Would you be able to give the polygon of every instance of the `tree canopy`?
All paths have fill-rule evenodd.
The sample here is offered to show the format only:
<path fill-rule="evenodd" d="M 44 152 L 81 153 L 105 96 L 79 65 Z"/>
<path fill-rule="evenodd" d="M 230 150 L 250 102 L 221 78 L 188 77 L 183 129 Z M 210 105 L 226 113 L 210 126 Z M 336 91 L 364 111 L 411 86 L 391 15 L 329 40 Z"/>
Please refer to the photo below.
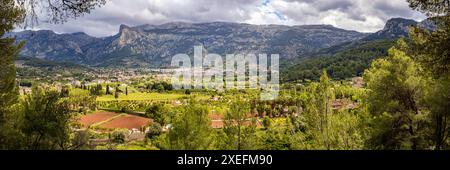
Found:
<path fill-rule="evenodd" d="M 62 23 L 66 22 L 69 18 L 77 18 L 81 16 L 86 13 L 90 13 L 92 10 L 105 4 L 107 0 L 13 0 L 17 3 L 14 3 L 19 6 L 26 11 L 25 13 L 26 19 L 23 25 L 24 27 L 33 26 L 39 23 L 39 17 L 44 17 L 38 15 L 41 13 L 46 13 L 45 19 L 41 18 L 43 21 L 56 24 Z"/>

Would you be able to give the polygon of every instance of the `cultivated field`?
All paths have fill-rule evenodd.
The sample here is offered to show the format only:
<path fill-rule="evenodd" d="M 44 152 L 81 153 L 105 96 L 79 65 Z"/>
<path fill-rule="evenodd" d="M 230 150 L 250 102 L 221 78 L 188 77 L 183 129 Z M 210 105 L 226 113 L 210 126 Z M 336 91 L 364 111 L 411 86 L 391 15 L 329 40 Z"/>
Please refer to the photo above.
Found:
<path fill-rule="evenodd" d="M 106 112 L 97 112 L 99 113 L 91 114 L 90 114 L 83 116 L 79 119 L 79 123 L 86 127 L 90 126 L 94 124 L 102 122 L 117 116 L 119 115 L 118 113 Z"/>
<path fill-rule="evenodd" d="M 112 101 L 116 100 L 123 101 L 129 101 L 133 100 L 136 101 L 153 100 L 157 101 L 168 100 L 174 100 L 179 99 L 185 96 L 186 95 L 181 94 L 171 93 L 163 94 L 165 93 L 132 93 L 127 95 L 123 94 L 119 96 L 120 97 L 116 99 L 114 96 L 115 95 L 107 95 L 101 96 L 97 98 L 97 101 Z"/>
<path fill-rule="evenodd" d="M 99 127 L 103 129 L 108 129 L 112 130 L 117 129 L 140 129 L 143 127 L 147 126 L 151 123 L 151 119 L 146 118 L 133 115 L 125 114 L 121 114 L 109 112 L 97 112 L 99 113 L 95 113 L 82 116 L 79 120 L 79 124 L 80 123 L 85 127 L 92 126 Z"/>
<path fill-rule="evenodd" d="M 151 122 L 151 120 L 146 118 L 141 117 L 132 115 L 123 115 L 119 117 L 118 117 L 106 122 L 99 125 L 99 127 L 109 129 L 130 129 L 128 130 L 135 129 L 139 129 L 143 127 L 148 126 Z"/>
<path fill-rule="evenodd" d="M 120 95 L 118 99 L 115 98 L 114 95 L 107 95 L 101 96 L 97 98 L 97 101 L 104 101 L 123 100 L 133 100 L 137 101 L 141 100 L 157 100 L 155 101 L 162 100 L 175 100 L 184 97 L 184 95 L 182 94 L 170 94 L 152 93 L 133 93 L 126 95 L 124 94 Z"/>

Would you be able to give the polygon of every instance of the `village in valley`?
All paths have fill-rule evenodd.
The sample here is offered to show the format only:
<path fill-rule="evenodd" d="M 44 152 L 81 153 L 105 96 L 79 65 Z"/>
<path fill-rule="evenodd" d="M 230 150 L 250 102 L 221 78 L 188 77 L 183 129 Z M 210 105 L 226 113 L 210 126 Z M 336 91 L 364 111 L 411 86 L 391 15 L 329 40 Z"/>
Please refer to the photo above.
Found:
<path fill-rule="evenodd" d="M 208 116 L 210 128 L 220 130 L 230 126 L 227 116 L 228 104 L 238 95 L 244 100 L 254 104 L 238 123 L 243 126 L 253 127 L 261 131 L 268 128 L 268 118 L 275 122 L 282 122 L 292 116 L 297 117 L 301 116 L 303 109 L 301 100 L 292 98 L 302 92 L 301 88 L 305 88 L 305 83 L 298 83 L 283 86 L 281 98 L 277 100 L 264 102 L 258 101 L 258 91 L 254 89 L 221 91 L 202 89 L 180 90 L 172 89 L 171 78 L 176 69 L 171 68 L 155 69 L 140 69 L 70 68 L 56 68 L 41 66 L 28 66 L 19 60 L 16 64 L 18 68 L 18 74 L 20 91 L 23 96 L 31 94 L 33 85 L 30 80 L 39 80 L 47 83 L 41 83 L 40 86 L 54 88 L 58 91 L 64 91 L 71 102 L 71 110 L 76 115 L 72 121 L 71 125 L 76 133 L 87 133 L 91 134 L 85 142 L 84 148 L 97 149 L 159 149 L 150 143 L 152 134 L 168 133 L 172 125 L 171 119 L 177 114 L 177 110 L 187 106 L 192 99 L 204 104 L 209 111 Z M 345 97 L 336 99 L 329 104 L 334 110 L 352 110 L 357 108 L 358 99 Z M 363 81 L 361 77 L 356 77 L 342 83 L 342 88 L 359 89 L 363 88 Z M 150 109 L 155 107 L 160 107 L 157 113 Z M 37 74 L 29 74 L 30 70 Z"/>
<path fill-rule="evenodd" d="M 138 4 L 115 0 L 50 0 L 46 1 L 28 0 L 1 0 L 0 7 L 0 150 L 441 150 L 450 149 L 450 59 L 449 55 L 450 25 L 450 5 L 448 0 L 407 0 L 395 2 L 380 0 L 367 5 L 359 1 L 345 2 L 344 9 L 339 2 L 330 4 L 320 1 L 307 1 L 301 2 L 290 0 L 270 1 L 207 1 L 182 3 L 167 1 L 146 1 Z M 305 20 L 299 7 L 306 7 L 312 11 Z M 144 20 L 152 16 L 158 19 Z"/>

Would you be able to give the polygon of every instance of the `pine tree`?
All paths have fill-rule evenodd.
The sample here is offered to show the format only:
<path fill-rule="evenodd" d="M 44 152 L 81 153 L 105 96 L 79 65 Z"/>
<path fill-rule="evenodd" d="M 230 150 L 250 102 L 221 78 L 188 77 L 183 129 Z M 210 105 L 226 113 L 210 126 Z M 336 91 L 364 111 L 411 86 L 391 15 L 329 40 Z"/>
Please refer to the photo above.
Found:
<path fill-rule="evenodd" d="M 17 26 L 24 23 L 24 17 L 31 17 L 31 21 L 37 21 L 35 9 L 48 10 L 52 21 L 56 22 L 58 21 L 62 22 L 71 17 L 77 17 L 84 13 L 86 13 L 98 6 L 105 4 L 106 0 L 94 0 L 82 1 L 74 3 L 66 3 L 56 2 L 52 0 L 46 1 L 24 0 L 0 0 L 0 68 L 2 69 L 0 72 L 0 149 L 15 149 L 20 148 L 20 142 L 17 138 L 22 135 L 18 131 L 17 126 L 20 126 L 17 114 L 19 110 L 15 107 L 18 102 L 18 90 L 16 82 L 16 69 L 14 63 L 16 57 L 24 43 L 20 42 L 17 46 L 15 43 L 15 38 L 5 37 L 5 33 L 12 31 Z M 12 132 L 17 133 L 19 134 L 13 134 Z M 12 120 L 6 120 L 10 118 Z"/>
<path fill-rule="evenodd" d="M 327 70 L 324 70 L 321 77 L 320 76 L 319 92 L 319 96 L 320 100 L 322 103 L 319 107 L 320 112 L 322 113 L 320 118 L 321 132 L 324 134 L 325 138 L 324 140 L 328 149 L 330 149 L 329 136 L 330 117 L 332 113 L 332 104 L 335 98 L 335 96 L 333 90 L 333 85 L 326 71 Z"/>
<path fill-rule="evenodd" d="M 23 104 L 25 114 L 21 128 L 21 129 L 25 136 L 25 148 L 33 150 L 46 149 L 68 149 L 70 144 L 70 128 L 69 124 L 71 119 L 73 118 L 69 107 L 69 102 L 66 100 L 61 100 L 61 93 L 53 89 L 41 88 L 37 86 L 34 86 L 31 94 L 25 96 Z"/>
<path fill-rule="evenodd" d="M 431 116 L 432 128 L 434 129 L 433 138 L 435 149 L 447 149 L 450 147 L 450 143 L 448 140 L 450 136 L 450 113 L 450 86 L 450 2 L 447 0 L 437 0 L 433 1 L 429 0 L 408 0 L 411 7 L 428 15 L 433 22 L 437 25 L 437 29 L 431 32 L 427 30 L 417 27 L 410 30 L 410 36 L 412 40 L 412 45 L 411 52 L 414 59 L 417 62 L 423 67 L 426 72 L 424 72 L 425 75 L 432 78 L 428 86 L 426 100 L 431 111 Z"/>
<path fill-rule="evenodd" d="M 14 45 L 15 39 L 13 38 L 3 38 L 6 32 L 8 32 L 12 30 L 16 24 L 20 24 L 23 20 L 24 10 L 14 5 L 14 0 L 2 0 L 0 3 L 0 59 L 0 69 L 1 67 L 0 76 L 0 149 L 10 148 L 9 144 L 13 142 L 17 143 L 17 141 L 9 141 L 12 135 L 8 135 L 9 131 L 7 125 L 10 121 L 6 120 L 14 113 L 13 105 L 15 105 L 18 101 L 19 90 L 17 86 L 16 79 L 16 69 L 14 63 L 17 55 L 19 51 L 23 44 L 22 42 L 18 45 Z"/>
<path fill-rule="evenodd" d="M 423 149 L 427 147 L 426 142 L 423 138 L 425 129 L 424 128 L 426 113 L 421 112 L 421 102 L 423 97 L 425 81 L 421 74 L 422 71 L 419 65 L 412 60 L 404 51 L 399 50 L 400 47 L 405 46 L 404 40 L 399 40 L 397 47 L 394 47 L 389 50 L 389 55 L 385 58 L 379 59 L 373 62 L 371 68 L 365 72 L 364 77 L 367 83 L 368 94 L 367 103 L 371 114 L 375 117 L 374 122 L 374 133 L 370 141 L 372 147 L 378 149 Z"/>
<path fill-rule="evenodd" d="M 102 89 L 102 88 L 101 84 L 97 84 L 97 85 L 92 87 L 89 89 L 90 95 L 96 96 L 101 95 Z"/>
<path fill-rule="evenodd" d="M 200 104 L 192 99 L 184 109 L 181 114 L 177 115 L 177 116 L 173 123 L 173 127 L 169 131 L 167 138 L 169 145 L 166 149 L 187 150 L 202 150 L 209 149 L 212 145 L 213 141 L 211 139 L 212 131 L 211 127 L 211 122 L 208 116 L 209 112 L 206 106 Z"/>
<path fill-rule="evenodd" d="M 333 89 L 333 84 L 328 76 L 327 72 L 323 71 L 319 83 L 313 83 L 309 85 L 307 89 L 308 97 L 306 101 L 305 112 L 305 117 L 307 121 L 309 131 L 308 132 L 311 137 L 317 142 L 317 146 L 312 146 L 317 149 L 331 149 L 331 146 L 328 138 L 329 138 L 330 117 L 332 114 L 332 103 L 335 99 L 335 95 Z"/>
<path fill-rule="evenodd" d="M 60 93 L 60 97 L 64 98 L 65 97 L 69 97 L 70 92 L 69 87 L 65 86 L 63 86 Z"/>
<path fill-rule="evenodd" d="M 408 0 L 411 7 L 428 15 L 430 19 L 437 27 L 437 29 L 431 31 L 418 27 L 414 27 L 410 31 L 410 36 L 412 40 L 412 55 L 416 62 L 422 65 L 426 71 L 429 71 L 434 78 L 447 77 L 450 73 L 450 2 L 446 0 L 427 1 L 421 0 Z"/>
<path fill-rule="evenodd" d="M 252 137 L 254 138 L 253 134 L 255 134 L 256 130 L 256 122 L 249 115 L 251 112 L 250 107 L 247 101 L 243 101 L 242 99 L 236 98 L 233 103 L 230 104 L 230 108 L 225 115 L 224 126 L 223 130 L 227 136 L 225 140 L 229 148 L 223 148 L 226 149 L 235 149 L 239 150 L 246 149 L 246 150 L 254 148 L 254 142 L 252 142 Z"/>
<path fill-rule="evenodd" d="M 110 89 L 109 85 L 106 86 L 106 90 L 105 94 L 108 95 L 112 93 L 110 93 Z"/>
<path fill-rule="evenodd" d="M 428 15 L 429 16 L 446 15 L 448 16 L 450 12 L 450 1 L 446 0 L 407 0 L 407 2 L 409 2 L 411 8 L 415 9 Z"/>
<path fill-rule="evenodd" d="M 119 93 L 119 89 L 120 88 L 116 87 L 114 94 L 115 99 L 118 99 L 120 94 Z"/>

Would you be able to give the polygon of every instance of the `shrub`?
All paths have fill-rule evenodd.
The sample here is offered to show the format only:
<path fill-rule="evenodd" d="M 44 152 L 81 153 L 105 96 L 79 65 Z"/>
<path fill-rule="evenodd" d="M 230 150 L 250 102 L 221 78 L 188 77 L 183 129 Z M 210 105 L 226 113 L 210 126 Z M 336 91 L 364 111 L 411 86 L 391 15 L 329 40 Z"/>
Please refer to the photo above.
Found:
<path fill-rule="evenodd" d="M 160 135 L 162 130 L 162 126 L 159 123 L 155 122 L 153 123 L 149 126 L 148 132 L 147 130 L 146 136 L 149 138 L 153 138 L 154 136 L 158 136 Z"/>
<path fill-rule="evenodd" d="M 125 143 L 126 139 L 126 135 L 128 132 L 128 130 L 124 129 L 121 129 L 113 131 L 110 135 L 110 140 L 115 143 Z"/>

